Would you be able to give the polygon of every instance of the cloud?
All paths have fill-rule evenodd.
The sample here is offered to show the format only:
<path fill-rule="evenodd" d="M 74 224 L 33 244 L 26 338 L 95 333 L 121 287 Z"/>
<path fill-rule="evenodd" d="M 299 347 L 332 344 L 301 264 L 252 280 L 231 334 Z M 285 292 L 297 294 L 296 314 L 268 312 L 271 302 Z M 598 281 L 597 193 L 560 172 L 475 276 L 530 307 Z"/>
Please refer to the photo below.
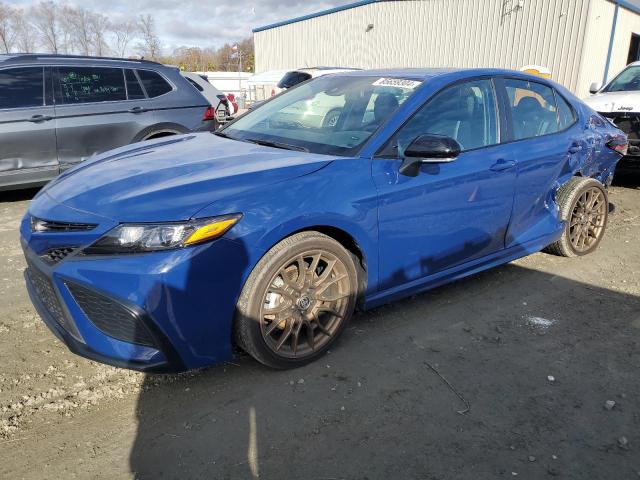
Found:
<path fill-rule="evenodd" d="M 129 18 L 136 18 L 141 14 L 150 14 L 154 16 L 158 34 L 165 50 L 170 50 L 178 46 L 218 47 L 226 43 L 231 43 L 249 37 L 253 28 L 334 7 L 346 3 L 345 0 L 308 0 L 304 1 L 294 0 L 229 0 L 219 1 L 197 0 L 183 0 L 179 2 L 172 0 L 113 0 L 106 2 L 102 0 L 68 0 L 68 4 L 82 7 L 105 15 L 115 22 L 122 21 Z M 26 8 L 37 3 L 36 1 L 14 0 L 10 4 Z"/>

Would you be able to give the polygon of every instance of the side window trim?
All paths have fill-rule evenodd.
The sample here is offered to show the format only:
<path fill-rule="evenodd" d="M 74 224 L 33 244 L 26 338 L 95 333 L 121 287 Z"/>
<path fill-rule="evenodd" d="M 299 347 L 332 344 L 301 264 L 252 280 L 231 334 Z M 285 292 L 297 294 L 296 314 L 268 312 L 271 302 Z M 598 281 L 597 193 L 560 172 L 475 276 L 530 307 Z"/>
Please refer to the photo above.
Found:
<path fill-rule="evenodd" d="M 558 131 L 557 133 L 561 133 L 566 131 L 573 127 L 578 121 L 578 114 L 571 103 L 565 99 L 563 95 L 554 88 L 552 88 L 554 95 L 558 117 L 558 125 L 560 125 L 560 110 L 558 104 L 558 99 L 562 100 L 569 108 L 572 114 L 573 121 L 563 129 Z"/>
<path fill-rule="evenodd" d="M 144 101 L 145 100 L 147 100 L 150 98 L 147 91 L 145 86 L 138 74 L 138 69 L 133 69 L 134 68 L 131 69 L 135 77 L 138 82 L 145 97 Z"/>
<path fill-rule="evenodd" d="M 373 155 L 372 159 L 386 159 L 401 160 L 400 156 L 392 157 L 385 155 L 381 155 L 381 152 L 386 149 L 388 143 L 424 108 L 435 98 L 440 94 L 448 89 L 461 84 L 485 80 L 489 81 L 494 95 L 494 107 L 496 111 L 496 137 L 497 143 L 466 150 L 465 149 L 462 153 L 498 146 L 503 143 L 502 140 L 502 113 L 501 102 L 499 98 L 499 94 L 495 80 L 500 77 L 489 75 L 482 75 L 474 77 L 466 78 L 448 84 L 435 92 L 410 115 L 387 139 L 378 149 Z"/>
<path fill-rule="evenodd" d="M 499 107 L 500 115 L 500 120 L 501 126 L 499 140 L 499 144 L 511 143 L 513 136 L 513 121 L 509 104 L 509 100 L 504 83 L 504 77 L 498 76 L 493 78 L 493 82 L 496 90 L 496 95 Z"/>

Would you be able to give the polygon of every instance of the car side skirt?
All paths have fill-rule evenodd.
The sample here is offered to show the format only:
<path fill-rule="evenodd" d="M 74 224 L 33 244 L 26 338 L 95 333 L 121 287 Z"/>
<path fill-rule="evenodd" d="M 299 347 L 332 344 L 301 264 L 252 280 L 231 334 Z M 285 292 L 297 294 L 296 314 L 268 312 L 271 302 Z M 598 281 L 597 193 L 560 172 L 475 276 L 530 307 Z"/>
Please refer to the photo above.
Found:
<path fill-rule="evenodd" d="M 363 310 L 371 309 L 400 299 L 405 297 L 423 292 L 483 271 L 538 252 L 560 237 L 565 226 L 564 222 L 560 223 L 556 231 L 549 235 L 535 239 L 525 244 L 518 244 L 482 258 L 456 266 L 406 284 L 379 292 L 369 296 L 364 301 Z"/>

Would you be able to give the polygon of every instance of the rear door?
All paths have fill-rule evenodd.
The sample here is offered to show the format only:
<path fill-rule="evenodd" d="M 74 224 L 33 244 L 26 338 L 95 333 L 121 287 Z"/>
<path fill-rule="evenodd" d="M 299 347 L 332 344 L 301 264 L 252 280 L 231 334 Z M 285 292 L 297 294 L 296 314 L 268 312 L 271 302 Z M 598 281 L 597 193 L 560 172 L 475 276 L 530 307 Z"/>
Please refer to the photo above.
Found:
<path fill-rule="evenodd" d="M 148 108 L 147 99 L 134 71 L 129 69 L 97 66 L 61 66 L 56 68 L 56 74 L 54 78 L 56 106 L 56 129 L 58 141 L 58 154 L 61 170 L 83 161 L 99 153 L 131 143 L 145 128 L 154 123 L 153 112 Z"/>
<path fill-rule="evenodd" d="M 510 119 L 510 145 L 517 161 L 517 169 L 516 192 L 512 216 L 506 241 L 508 246 L 520 245 L 535 241 L 557 229 L 557 217 L 553 195 L 558 177 L 562 174 L 567 165 L 579 164 L 582 155 L 588 154 L 592 146 L 586 136 L 583 128 L 577 122 L 577 117 L 571 106 L 551 87 L 542 83 L 521 79 L 503 78 L 499 82 L 505 96 L 507 115 Z"/>
<path fill-rule="evenodd" d="M 26 66 L 22 67 L 11 67 L 0 70 L 0 187 L 20 184 L 46 182 L 58 174 L 58 161 L 56 153 L 55 112 L 51 99 L 46 98 L 45 91 L 50 91 L 50 84 L 45 90 L 45 74 L 49 68 L 41 66 Z"/>

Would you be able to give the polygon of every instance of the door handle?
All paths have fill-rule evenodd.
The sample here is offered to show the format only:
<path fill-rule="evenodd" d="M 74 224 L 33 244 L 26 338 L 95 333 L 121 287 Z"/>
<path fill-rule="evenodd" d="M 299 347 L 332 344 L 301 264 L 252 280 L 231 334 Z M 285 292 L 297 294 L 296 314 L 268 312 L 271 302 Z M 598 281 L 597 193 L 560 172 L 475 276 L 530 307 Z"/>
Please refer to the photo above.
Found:
<path fill-rule="evenodd" d="M 516 165 L 516 161 L 512 160 L 507 161 L 507 160 L 503 159 L 499 160 L 490 167 L 490 170 L 496 172 L 507 170 L 515 167 Z"/>
<path fill-rule="evenodd" d="M 147 111 L 147 109 L 137 106 L 139 107 L 134 107 L 128 110 L 129 113 L 142 113 Z"/>
<path fill-rule="evenodd" d="M 53 117 L 45 115 L 35 115 L 28 119 L 29 122 L 33 122 L 35 123 L 47 121 L 52 120 Z"/>

